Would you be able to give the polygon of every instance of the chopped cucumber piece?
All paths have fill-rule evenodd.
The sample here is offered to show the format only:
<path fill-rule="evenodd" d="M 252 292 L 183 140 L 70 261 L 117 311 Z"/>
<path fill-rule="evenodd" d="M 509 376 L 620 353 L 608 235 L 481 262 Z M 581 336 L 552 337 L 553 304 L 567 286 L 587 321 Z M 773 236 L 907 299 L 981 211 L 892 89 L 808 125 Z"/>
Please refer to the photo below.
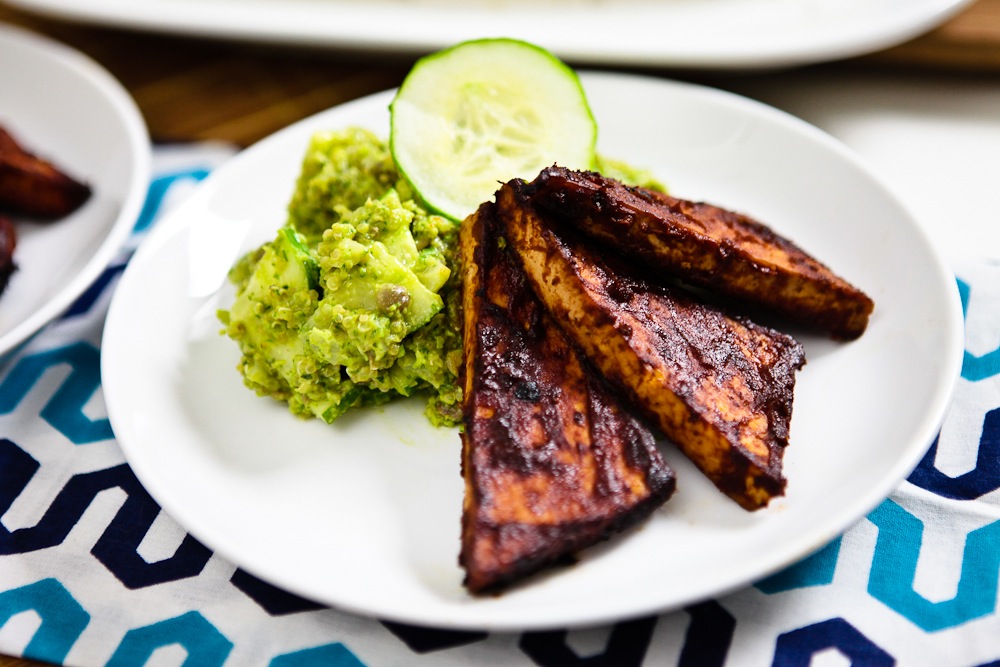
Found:
<path fill-rule="evenodd" d="M 329 277 L 323 302 L 337 305 L 349 311 L 359 311 L 398 319 L 406 328 L 406 333 L 411 332 L 429 321 L 444 306 L 441 297 L 424 286 L 415 274 L 382 244 L 377 241 L 367 248 L 354 241 L 345 239 L 341 242 L 343 251 L 357 250 L 358 262 L 341 276 Z"/>

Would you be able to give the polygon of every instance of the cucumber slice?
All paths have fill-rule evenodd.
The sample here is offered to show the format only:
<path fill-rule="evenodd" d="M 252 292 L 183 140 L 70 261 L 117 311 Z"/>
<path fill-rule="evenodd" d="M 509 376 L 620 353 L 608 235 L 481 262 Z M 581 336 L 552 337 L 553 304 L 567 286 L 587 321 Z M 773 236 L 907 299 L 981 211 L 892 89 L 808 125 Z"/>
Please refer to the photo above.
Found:
<path fill-rule="evenodd" d="M 452 220 L 461 220 L 476 210 L 480 203 L 491 199 L 500 184 L 515 178 L 533 179 L 541 169 L 556 164 L 569 168 L 592 169 L 597 133 L 596 124 L 577 74 L 547 50 L 519 40 L 498 38 L 466 41 L 418 60 L 404 81 L 390 105 L 391 123 L 390 148 L 397 168 L 428 207 Z"/>

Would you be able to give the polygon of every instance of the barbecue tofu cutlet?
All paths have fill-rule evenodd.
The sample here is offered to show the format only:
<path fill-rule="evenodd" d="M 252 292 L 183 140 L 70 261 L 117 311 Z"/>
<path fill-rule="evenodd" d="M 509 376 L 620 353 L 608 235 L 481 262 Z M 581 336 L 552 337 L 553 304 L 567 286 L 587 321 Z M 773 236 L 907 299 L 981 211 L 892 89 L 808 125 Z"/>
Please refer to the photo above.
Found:
<path fill-rule="evenodd" d="M 6 129 L 0 127 L 0 211 L 46 220 L 64 217 L 75 211 L 91 197 L 91 186 L 77 180 L 61 170 L 51 162 L 25 150 Z"/>
<path fill-rule="evenodd" d="M 473 593 L 497 591 L 546 566 L 569 560 L 575 553 L 645 519 L 673 494 L 675 475 L 662 458 L 651 429 L 623 407 L 601 378 L 595 374 L 545 313 L 497 231 L 493 205 L 487 203 L 463 223 L 460 239 L 463 282 L 464 334 L 462 468 L 465 485 L 460 563 L 466 570 L 465 585 Z"/>
<path fill-rule="evenodd" d="M 511 181 L 497 192 L 497 211 L 507 243 L 516 251 L 535 293 L 564 332 L 572 338 L 592 364 L 693 461 L 718 488 L 747 510 L 757 510 L 785 491 L 781 457 L 788 441 L 795 376 L 805 361 L 802 347 L 791 337 L 743 319 L 735 319 L 666 286 L 652 284 L 599 251 L 593 242 L 561 232 L 541 218 L 529 202 L 523 181 Z"/>
<path fill-rule="evenodd" d="M 850 340 L 864 333 L 875 304 L 869 297 L 787 239 L 752 218 L 708 204 L 679 199 L 649 189 L 630 187 L 597 174 L 554 167 L 543 170 L 531 185 L 531 199 L 539 210 L 558 219 L 569 220 L 574 228 L 657 271 L 697 286 L 773 311 L 793 321 L 826 332 L 835 339 Z"/>

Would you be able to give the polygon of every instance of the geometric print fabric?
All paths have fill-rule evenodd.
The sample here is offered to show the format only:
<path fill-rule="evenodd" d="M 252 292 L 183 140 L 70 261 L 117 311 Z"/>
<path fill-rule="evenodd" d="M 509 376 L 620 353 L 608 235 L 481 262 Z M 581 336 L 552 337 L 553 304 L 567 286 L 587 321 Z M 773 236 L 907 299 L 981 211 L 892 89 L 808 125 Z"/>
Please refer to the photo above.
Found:
<path fill-rule="evenodd" d="M 379 665 L 822 665 L 1000 665 L 1000 616 L 996 610 L 1000 564 L 1000 266 L 983 261 L 954 267 L 966 315 L 967 345 L 963 375 L 941 432 L 918 467 L 894 494 L 836 540 L 804 560 L 742 591 L 670 613 L 590 629 L 519 633 L 454 632 L 389 623 L 324 608 L 258 580 L 207 549 L 162 512 L 129 470 L 111 433 L 100 390 L 100 337 L 109 298 L 129 255 L 158 217 L 231 152 L 222 146 L 156 147 L 150 195 L 130 244 L 88 292 L 61 317 L 0 363 L 0 652 L 62 664 L 87 666 L 176 665 L 372 666 Z"/>

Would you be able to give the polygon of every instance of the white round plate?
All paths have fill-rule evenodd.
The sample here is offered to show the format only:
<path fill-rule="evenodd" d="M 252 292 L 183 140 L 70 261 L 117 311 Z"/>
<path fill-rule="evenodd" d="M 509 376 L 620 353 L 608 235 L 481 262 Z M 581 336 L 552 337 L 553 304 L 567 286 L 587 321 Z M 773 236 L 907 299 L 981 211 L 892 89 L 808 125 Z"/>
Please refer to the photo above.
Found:
<path fill-rule="evenodd" d="M 725 68 L 758 68 L 810 63 L 858 55 L 895 45 L 937 26 L 972 0 L 197 0 L 7 0 L 11 4 L 45 14 L 112 25 L 184 34 L 327 47 L 417 53 L 439 49 L 458 41 L 485 36 L 511 36 L 535 42 L 576 63 Z"/>
<path fill-rule="evenodd" d="M 280 224 L 310 135 L 315 131 L 358 124 L 386 133 L 391 91 L 352 102 L 300 122 L 246 150 L 212 174 L 194 194 L 160 223 L 129 265 L 111 304 L 103 346 L 104 391 L 110 417 L 128 462 L 154 498 L 196 537 L 249 571 L 290 591 L 355 613 L 427 626 L 505 630 L 578 626 L 665 610 L 737 589 L 824 546 L 888 495 L 916 464 L 936 432 L 959 373 L 962 350 L 962 312 L 954 279 L 908 213 L 846 148 L 810 125 L 764 105 L 711 89 L 639 77 L 585 73 L 582 77 L 600 127 L 600 152 L 652 169 L 680 196 L 706 200 L 753 214 L 798 242 L 870 294 L 877 305 L 868 332 L 850 344 L 802 335 L 809 361 L 799 376 L 787 461 L 788 495 L 763 511 L 748 514 L 720 494 L 668 443 L 663 452 L 678 473 L 679 491 L 641 527 L 584 553 L 578 564 L 538 577 L 498 597 L 476 599 L 465 593 L 457 560 L 462 494 L 459 433 L 427 425 L 419 401 L 397 403 L 383 410 L 356 411 L 333 425 L 297 420 L 280 403 L 255 396 L 240 383 L 237 345 L 220 334 L 215 311 L 232 303 L 225 273 L 240 254 L 269 239 Z"/>
<path fill-rule="evenodd" d="M 139 111 L 126 91 L 111 75 L 83 54 L 43 37 L 0 24 L 0 122 L 26 149 L 47 159 L 93 188 L 93 195 L 79 210 L 61 220 L 39 223 L 14 217 L 18 239 L 14 257 L 18 267 L 0 298 L 0 356 L 9 352 L 62 312 L 97 278 L 126 240 L 141 210 L 148 186 L 151 152 L 147 131 Z"/>

